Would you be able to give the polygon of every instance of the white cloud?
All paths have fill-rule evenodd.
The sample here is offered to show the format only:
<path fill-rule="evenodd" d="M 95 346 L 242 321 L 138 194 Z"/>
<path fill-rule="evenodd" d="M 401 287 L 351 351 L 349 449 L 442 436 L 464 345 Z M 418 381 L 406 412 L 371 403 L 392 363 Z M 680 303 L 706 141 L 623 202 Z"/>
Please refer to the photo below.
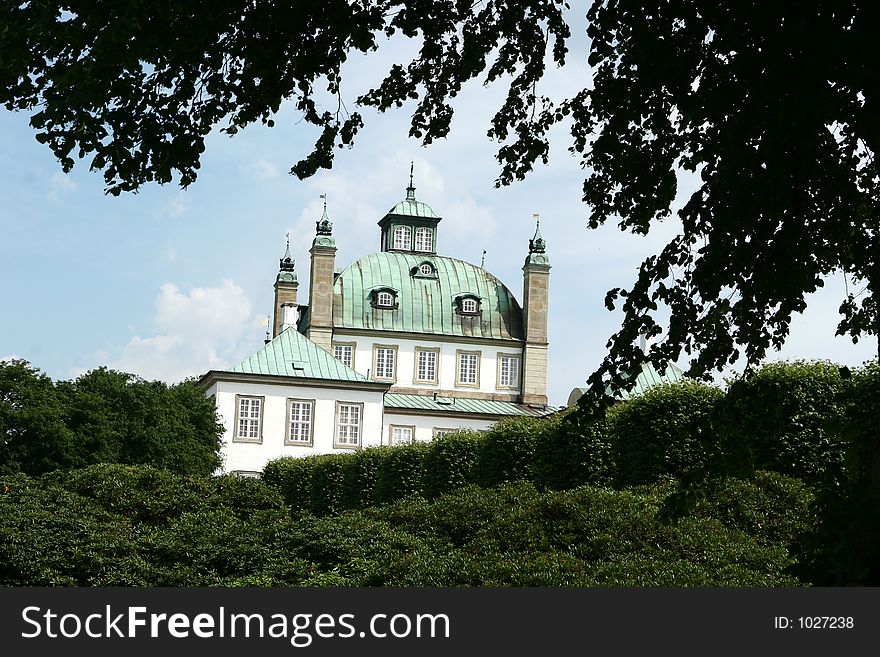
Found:
<path fill-rule="evenodd" d="M 69 175 L 61 172 L 57 172 L 52 175 L 50 182 L 50 187 L 47 193 L 47 198 L 54 202 L 59 202 L 74 192 L 78 186 L 73 181 Z"/>
<path fill-rule="evenodd" d="M 258 318 L 252 316 L 251 303 L 240 287 L 230 280 L 224 280 L 218 287 L 196 287 L 185 292 L 172 283 L 165 283 L 157 296 L 153 323 L 158 333 L 145 337 L 135 334 L 122 349 L 118 357 L 110 359 L 109 367 L 133 373 L 147 379 L 178 381 L 190 376 L 201 375 L 207 370 L 232 366 L 254 348 L 262 334 Z"/>
<path fill-rule="evenodd" d="M 245 171 L 254 178 L 260 180 L 269 180 L 277 178 L 281 175 L 281 169 L 274 164 L 263 158 L 260 158 L 245 167 Z"/>

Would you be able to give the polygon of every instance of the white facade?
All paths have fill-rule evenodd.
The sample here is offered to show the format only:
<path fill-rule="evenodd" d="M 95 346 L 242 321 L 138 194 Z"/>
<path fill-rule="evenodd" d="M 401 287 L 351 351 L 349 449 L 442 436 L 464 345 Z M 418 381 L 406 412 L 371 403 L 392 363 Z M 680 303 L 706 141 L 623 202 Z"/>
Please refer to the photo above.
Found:
<path fill-rule="evenodd" d="M 352 390 L 327 387 L 222 381 L 215 381 L 205 393 L 214 396 L 217 409 L 225 428 L 221 453 L 223 460 L 222 471 L 228 473 L 259 473 L 268 461 L 285 456 L 304 456 L 344 451 L 382 444 L 383 426 L 383 395 L 381 391 Z M 310 443 L 298 444 L 290 440 L 289 407 L 291 400 L 311 403 L 309 428 Z M 237 410 L 242 397 L 259 400 L 259 438 L 238 437 Z M 339 442 L 339 404 L 361 407 L 357 444 L 343 444 Z"/>
<path fill-rule="evenodd" d="M 389 410 L 384 414 L 384 445 L 394 445 L 396 436 L 395 429 L 404 430 L 404 435 L 411 435 L 413 441 L 424 442 L 431 441 L 439 434 L 463 430 L 482 431 L 490 428 L 498 421 L 493 419 L 475 419 L 451 416 L 440 417 L 436 416 L 396 413 Z"/>
<path fill-rule="evenodd" d="M 396 388 L 424 389 L 428 395 L 432 390 L 453 396 L 457 392 L 475 392 L 502 397 L 517 397 L 520 387 L 523 349 L 521 344 L 487 340 L 469 342 L 432 340 L 430 334 L 418 339 L 398 338 L 392 332 L 381 335 L 358 335 L 336 330 L 333 337 L 333 345 L 351 345 L 354 350 L 352 367 L 359 373 L 374 380 L 387 380 Z M 438 357 L 436 382 L 419 381 L 417 377 L 416 350 L 436 350 Z M 396 352 L 394 377 L 390 379 L 377 377 L 376 352 L 377 348 L 394 348 Z M 473 384 L 461 381 L 459 375 L 459 360 L 462 354 L 478 354 L 477 383 Z M 515 363 L 514 385 L 503 385 L 499 375 L 499 356 L 514 360 L 509 363 Z"/>

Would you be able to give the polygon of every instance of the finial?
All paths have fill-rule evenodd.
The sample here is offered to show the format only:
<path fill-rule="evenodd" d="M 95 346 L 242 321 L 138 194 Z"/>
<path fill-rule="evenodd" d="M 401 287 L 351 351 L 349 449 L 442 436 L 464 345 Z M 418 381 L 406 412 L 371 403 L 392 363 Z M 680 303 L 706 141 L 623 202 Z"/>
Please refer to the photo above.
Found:
<path fill-rule="evenodd" d="M 265 335 L 264 344 L 268 344 L 271 340 L 269 328 L 268 328 L 270 324 L 270 318 L 267 314 L 265 322 L 266 330 Z"/>
<path fill-rule="evenodd" d="M 318 235 L 332 235 L 332 223 L 329 219 L 327 212 L 327 197 L 326 193 L 321 193 L 320 197 L 323 201 L 323 213 L 321 219 L 316 222 L 316 231 Z"/>
<path fill-rule="evenodd" d="M 295 262 L 290 253 L 290 237 L 289 232 L 286 235 L 286 249 L 284 254 L 280 260 L 279 265 L 281 271 L 287 271 L 291 272 L 294 271 Z"/>
<path fill-rule="evenodd" d="M 481 268 L 484 268 L 485 260 L 485 258 L 487 251 L 484 249 L 482 252 L 481 264 Z"/>
<path fill-rule="evenodd" d="M 536 222 L 536 230 L 533 238 L 529 242 L 529 253 L 544 253 L 546 249 L 546 243 L 540 233 L 540 219 L 538 213 L 533 213 L 533 217 Z"/>
<path fill-rule="evenodd" d="M 407 200 L 415 200 L 415 189 L 413 181 L 414 167 L 414 162 L 415 161 L 411 160 L 410 177 L 410 183 L 407 189 Z"/>

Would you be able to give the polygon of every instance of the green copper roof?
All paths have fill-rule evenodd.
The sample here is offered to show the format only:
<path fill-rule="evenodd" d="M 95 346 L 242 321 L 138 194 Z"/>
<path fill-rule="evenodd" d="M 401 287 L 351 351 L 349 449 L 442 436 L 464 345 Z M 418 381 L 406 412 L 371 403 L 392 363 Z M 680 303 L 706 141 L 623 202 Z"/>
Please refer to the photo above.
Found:
<path fill-rule="evenodd" d="M 338 276 L 335 283 L 333 317 L 335 328 L 343 328 L 435 334 L 452 336 L 523 340 L 522 310 L 511 292 L 496 277 L 477 266 L 457 259 L 427 254 L 392 252 L 377 252 L 358 259 Z M 371 306 L 370 291 L 380 287 L 388 287 L 399 291 L 396 310 L 378 309 Z M 455 313 L 455 297 L 468 292 L 480 298 L 481 314 L 473 317 Z M 413 276 L 411 272 L 424 262 L 432 263 L 437 276 L 427 277 Z"/>
<path fill-rule="evenodd" d="M 431 207 L 427 203 L 408 198 L 396 204 L 387 214 L 415 217 L 432 218 L 438 218 Z"/>
<path fill-rule="evenodd" d="M 475 399 L 447 397 L 439 397 L 435 400 L 432 396 L 408 394 L 386 393 L 384 400 L 384 405 L 387 411 L 392 412 L 396 409 L 426 411 L 443 414 L 469 414 L 511 416 L 541 416 L 551 414 L 554 410 L 550 408 L 541 409 L 509 402 Z"/>
<path fill-rule="evenodd" d="M 686 378 L 683 371 L 674 364 L 669 364 L 662 375 L 650 362 L 642 363 L 642 371 L 637 375 L 635 387 L 628 392 L 621 392 L 616 395 L 617 400 L 625 401 L 642 394 L 652 387 L 659 385 L 676 383 Z M 569 396 L 568 405 L 573 406 L 586 390 L 585 388 L 575 388 Z"/>
<path fill-rule="evenodd" d="M 234 367 L 231 372 L 267 375 L 274 375 L 298 378 L 321 379 L 336 381 L 369 382 L 367 378 L 348 367 L 294 329 L 289 328 L 278 335 L 254 354 Z"/>

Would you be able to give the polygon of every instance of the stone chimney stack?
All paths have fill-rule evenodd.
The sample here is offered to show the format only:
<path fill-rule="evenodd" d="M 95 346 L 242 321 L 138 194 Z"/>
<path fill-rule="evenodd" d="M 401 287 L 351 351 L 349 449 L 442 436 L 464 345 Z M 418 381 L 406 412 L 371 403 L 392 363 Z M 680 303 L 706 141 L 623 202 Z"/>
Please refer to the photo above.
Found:
<path fill-rule="evenodd" d="M 316 236 L 310 249 L 311 259 L 309 305 L 309 319 L 306 337 L 332 354 L 334 276 L 334 270 L 336 247 L 332 232 L 332 224 L 327 215 L 325 198 L 323 216 L 316 224 Z"/>
<path fill-rule="evenodd" d="M 536 229 L 534 237 L 529 241 L 529 252 L 523 268 L 524 275 L 523 302 L 524 329 L 526 342 L 523 357 L 521 402 L 527 404 L 546 405 L 548 401 L 547 392 L 548 311 L 549 271 L 551 267 L 546 251 L 546 244 L 540 233 L 538 216 L 536 213 Z"/>
<path fill-rule="evenodd" d="M 287 247 L 284 255 L 280 260 L 279 270 L 274 287 L 275 291 L 274 300 L 274 313 L 272 337 L 276 337 L 285 327 L 286 306 L 296 308 L 297 302 L 298 281 L 294 268 L 295 263 L 291 256 L 289 248 L 289 234 L 287 240 Z"/>

